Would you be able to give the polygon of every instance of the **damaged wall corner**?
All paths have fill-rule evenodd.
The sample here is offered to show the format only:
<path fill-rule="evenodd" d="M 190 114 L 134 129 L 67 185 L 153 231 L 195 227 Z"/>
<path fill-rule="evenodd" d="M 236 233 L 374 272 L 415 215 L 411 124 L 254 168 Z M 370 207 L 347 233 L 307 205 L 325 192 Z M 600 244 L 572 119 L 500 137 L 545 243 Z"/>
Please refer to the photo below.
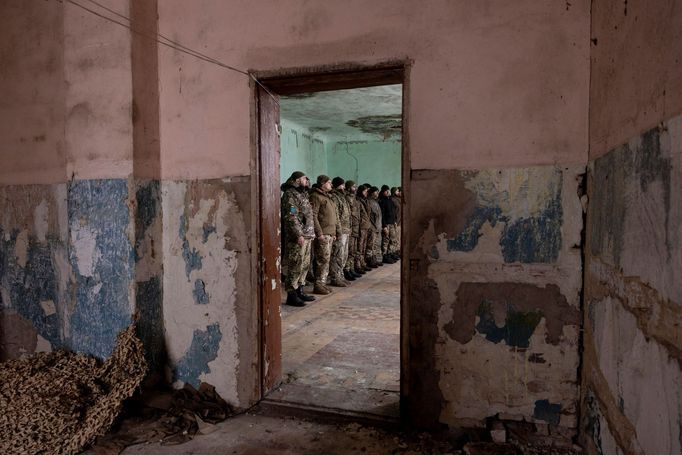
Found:
<path fill-rule="evenodd" d="M 483 426 L 487 418 L 498 415 L 502 419 L 521 420 L 558 425 L 575 432 L 577 425 L 578 389 L 578 336 L 581 323 L 580 296 L 582 281 L 581 251 L 582 211 L 578 190 L 585 168 L 578 166 L 543 166 L 537 167 L 457 171 L 453 170 L 412 172 L 410 203 L 413 208 L 410 245 L 411 333 L 418 335 L 410 339 L 411 371 L 425 386 L 410 391 L 416 407 L 446 423 L 456 426 Z M 448 194 L 445 200 L 433 194 Z"/>
<path fill-rule="evenodd" d="M 682 117 L 678 116 L 610 151 L 590 164 L 590 198 L 586 258 L 583 382 L 583 443 L 591 453 L 613 453 L 616 449 L 628 453 L 678 453 L 682 451 L 682 305 L 682 286 L 678 278 L 682 257 L 682 140 Z"/>

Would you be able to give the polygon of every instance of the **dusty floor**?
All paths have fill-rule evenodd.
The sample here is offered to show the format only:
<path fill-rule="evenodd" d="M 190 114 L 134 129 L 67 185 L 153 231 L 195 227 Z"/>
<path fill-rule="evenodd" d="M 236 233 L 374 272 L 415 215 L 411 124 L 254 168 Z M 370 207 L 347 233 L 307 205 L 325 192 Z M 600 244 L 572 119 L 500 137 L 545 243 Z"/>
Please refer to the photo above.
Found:
<path fill-rule="evenodd" d="M 317 300 L 302 308 L 282 305 L 283 355 L 283 384 L 268 396 L 269 400 L 387 416 L 398 416 L 400 380 L 400 262 L 375 269 L 345 288 L 334 287 L 332 295 L 316 296 Z"/>
<path fill-rule="evenodd" d="M 448 453 L 448 442 L 435 443 L 429 438 L 430 449 L 424 452 L 425 443 L 420 440 L 418 436 L 409 440 L 389 432 L 356 424 L 340 425 L 329 425 L 298 419 L 272 417 L 247 413 L 233 418 L 204 430 L 211 433 L 198 435 L 191 441 L 177 446 L 162 446 L 157 443 L 142 444 L 127 448 L 123 454 L 294 454 L 342 454 L 353 453 L 376 454 L 405 453 Z"/>

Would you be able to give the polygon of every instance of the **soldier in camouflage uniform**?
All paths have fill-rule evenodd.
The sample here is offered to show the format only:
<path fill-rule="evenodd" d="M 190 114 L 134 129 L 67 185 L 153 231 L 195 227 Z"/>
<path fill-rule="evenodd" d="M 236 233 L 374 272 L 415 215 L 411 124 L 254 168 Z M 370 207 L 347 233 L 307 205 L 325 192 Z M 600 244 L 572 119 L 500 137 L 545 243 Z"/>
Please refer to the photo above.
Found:
<path fill-rule="evenodd" d="M 344 275 L 347 280 L 352 281 L 361 276 L 361 274 L 355 272 L 355 262 L 358 246 L 360 227 L 360 202 L 357 200 L 356 195 L 357 187 L 353 181 L 349 180 L 345 184 L 346 189 L 345 194 L 346 200 L 350 209 L 351 217 L 351 227 L 348 245 L 348 256 L 344 268 Z"/>
<path fill-rule="evenodd" d="M 382 259 L 381 246 L 382 216 L 381 208 L 378 203 L 379 189 L 373 186 L 368 192 L 368 205 L 370 220 L 372 226 L 369 231 L 366 258 L 367 262 L 370 267 L 377 267 L 383 265 Z"/>
<path fill-rule="evenodd" d="M 344 287 L 350 284 L 344 278 L 343 272 L 348 253 L 348 243 L 351 230 L 351 219 L 350 208 L 345 197 L 345 182 L 343 178 L 337 176 L 332 181 L 332 190 L 330 194 L 336 206 L 338 220 L 341 230 L 334 243 L 332 249 L 332 254 L 330 268 L 331 286 Z"/>
<path fill-rule="evenodd" d="M 312 301 L 316 298 L 303 293 L 303 286 L 307 272 L 310 266 L 311 246 L 315 235 L 312 209 L 305 191 L 305 175 L 299 171 L 295 171 L 282 187 L 283 193 L 281 200 L 281 210 L 283 222 L 284 252 L 283 268 L 286 272 L 284 286 L 287 296 L 286 305 L 304 306 L 306 301 Z"/>
<path fill-rule="evenodd" d="M 367 244 L 368 236 L 371 225 L 369 214 L 367 195 L 368 187 L 363 184 L 358 189 L 356 193 L 356 199 L 358 203 L 359 213 L 359 229 L 358 246 L 355 258 L 355 262 L 356 270 L 361 274 L 366 273 L 369 269 L 365 260 L 367 248 Z"/>
<path fill-rule="evenodd" d="M 336 206 L 329 194 L 332 188 L 332 183 L 330 178 L 325 175 L 320 175 L 310 194 L 310 200 L 313 210 L 314 229 L 316 237 L 314 243 L 316 271 L 314 293 L 325 295 L 331 293 L 331 289 L 326 286 L 326 280 L 328 276 L 332 247 L 334 240 L 341 235 L 341 230 L 340 225 L 337 221 L 337 211 Z"/>

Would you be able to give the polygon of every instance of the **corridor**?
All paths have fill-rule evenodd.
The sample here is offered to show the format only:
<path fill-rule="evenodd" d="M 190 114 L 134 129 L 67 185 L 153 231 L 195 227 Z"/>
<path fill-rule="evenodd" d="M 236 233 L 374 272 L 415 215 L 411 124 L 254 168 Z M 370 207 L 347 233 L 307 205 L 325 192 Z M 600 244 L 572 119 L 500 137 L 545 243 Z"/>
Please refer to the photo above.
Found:
<path fill-rule="evenodd" d="M 317 296 L 317 300 L 302 308 L 282 305 L 283 384 L 267 397 L 272 401 L 389 417 L 398 417 L 400 381 L 400 262 L 383 266 L 368 273 L 347 288 L 333 288 L 334 292 L 327 296 Z"/>

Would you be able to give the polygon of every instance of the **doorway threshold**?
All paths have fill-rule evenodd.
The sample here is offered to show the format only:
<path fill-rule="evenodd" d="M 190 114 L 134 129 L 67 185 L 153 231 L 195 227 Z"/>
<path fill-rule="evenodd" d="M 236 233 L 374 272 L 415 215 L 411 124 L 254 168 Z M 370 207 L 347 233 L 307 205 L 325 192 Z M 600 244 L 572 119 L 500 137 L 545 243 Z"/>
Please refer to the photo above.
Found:
<path fill-rule="evenodd" d="M 368 412 L 356 411 L 346 409 L 285 401 L 275 399 L 265 398 L 258 403 L 257 408 L 265 415 L 276 417 L 287 417 L 304 418 L 320 422 L 342 424 L 355 423 L 377 427 L 385 429 L 399 429 L 401 422 L 398 409 L 391 413 L 387 413 L 377 414 Z"/>

